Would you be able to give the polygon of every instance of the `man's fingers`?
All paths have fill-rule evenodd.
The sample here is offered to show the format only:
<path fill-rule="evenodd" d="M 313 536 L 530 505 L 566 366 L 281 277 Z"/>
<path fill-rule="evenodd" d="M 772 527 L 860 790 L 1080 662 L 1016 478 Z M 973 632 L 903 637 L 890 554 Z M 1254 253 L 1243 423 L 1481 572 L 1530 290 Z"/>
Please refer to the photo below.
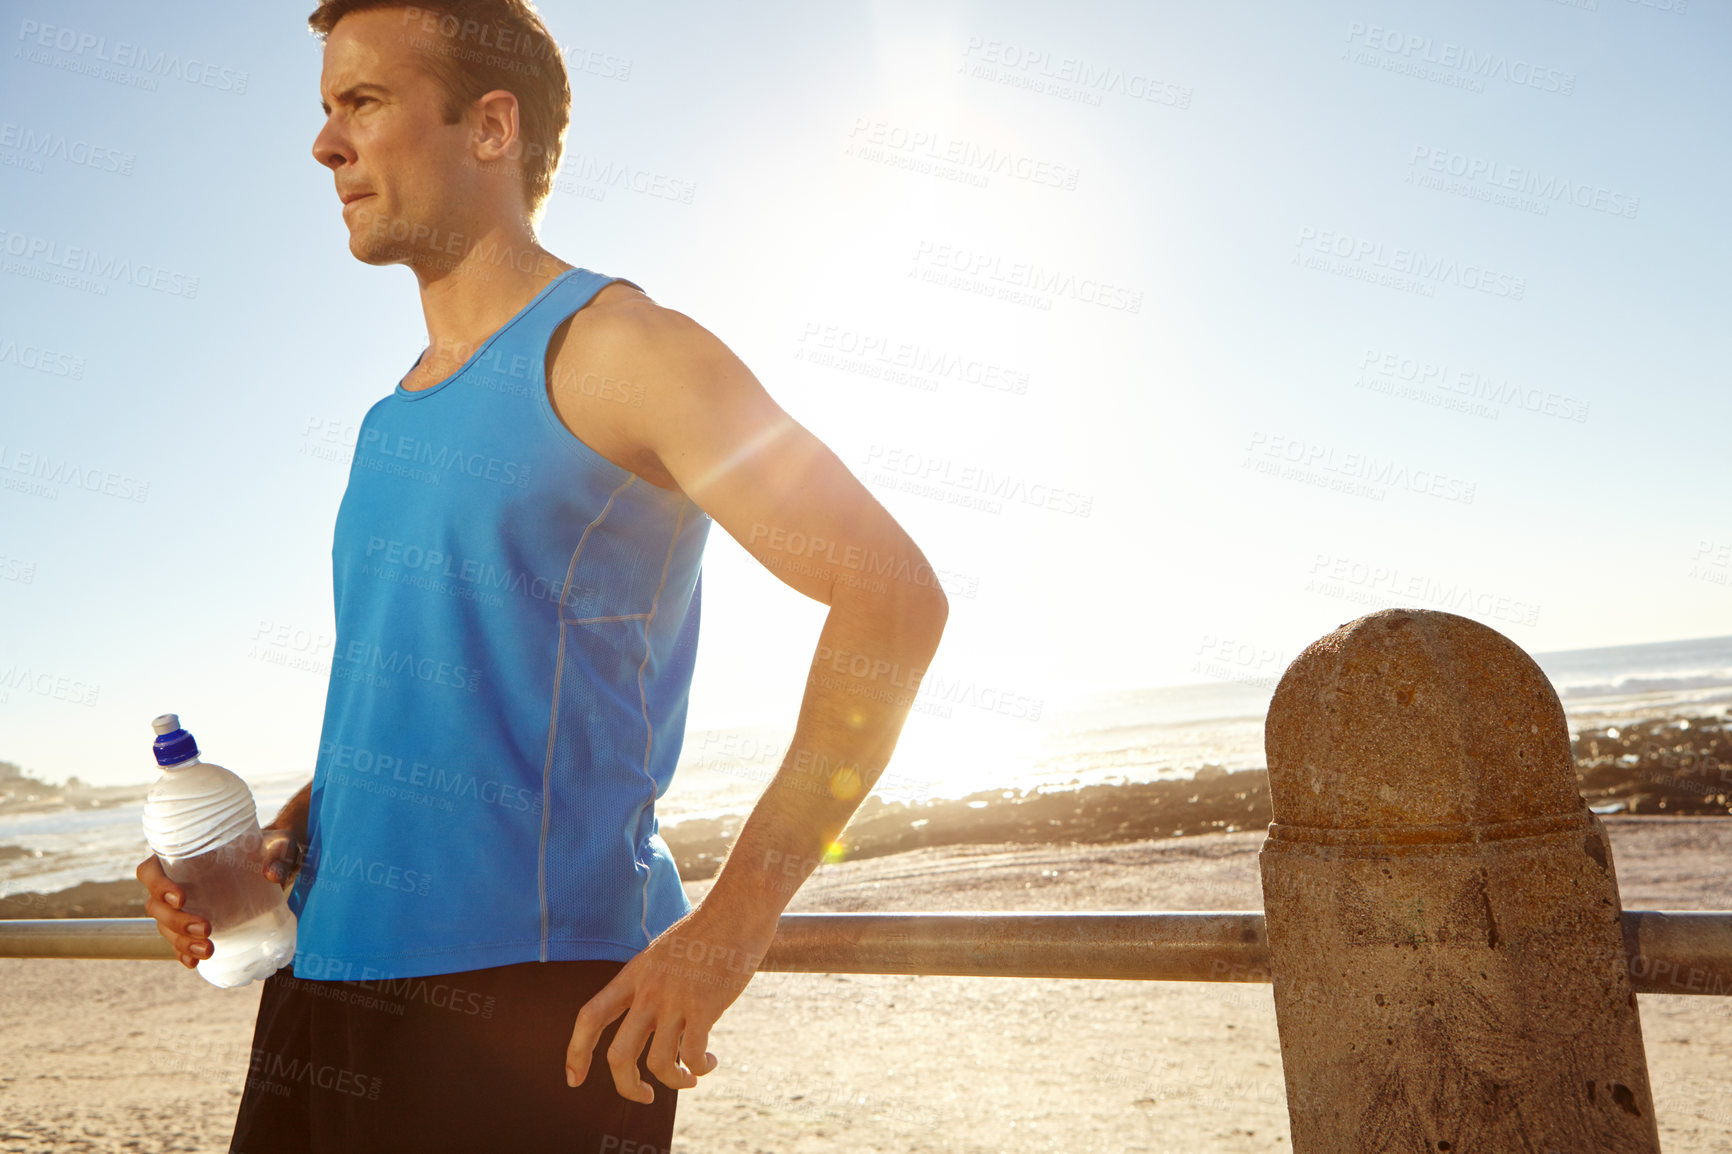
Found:
<path fill-rule="evenodd" d="M 616 1088 L 623 1098 L 648 1104 L 654 1100 L 654 1089 L 643 1081 L 639 1073 L 638 1062 L 655 1023 L 652 1011 L 640 1004 L 635 1004 L 627 1012 L 606 1052 L 607 1061 L 613 1073 Z"/>
<path fill-rule="evenodd" d="M 172 923 L 178 932 L 185 932 L 185 924 L 197 916 L 181 912 L 184 904 L 184 894 L 163 869 L 159 858 L 154 854 L 139 865 L 134 873 L 137 879 L 146 886 L 148 897 L 145 908 L 147 912 L 161 923 Z"/>
<path fill-rule="evenodd" d="M 139 865 L 135 871 L 136 879 L 144 885 L 151 898 L 166 899 L 172 907 L 179 908 L 183 900 L 183 896 L 166 874 L 158 857 L 154 853 Z"/>
<path fill-rule="evenodd" d="M 207 939 L 210 931 L 208 919 L 195 913 L 182 912 L 171 908 L 162 901 L 152 897 L 145 904 L 145 913 L 157 921 L 159 929 L 166 934 L 191 940 Z"/>
<path fill-rule="evenodd" d="M 272 881 L 282 883 L 296 866 L 299 855 L 299 849 L 293 831 L 285 829 L 271 829 L 263 831 L 263 843 L 264 873 Z"/>
<path fill-rule="evenodd" d="M 156 921 L 159 932 L 170 944 L 181 963 L 188 968 L 196 968 L 198 960 L 210 957 L 215 950 L 208 938 L 210 928 L 208 920 L 198 914 L 182 911 L 177 908 L 180 896 L 177 890 L 170 889 L 164 878 L 164 883 L 156 885 L 144 906 L 146 914 Z M 139 872 L 141 878 L 147 871 L 141 865 Z"/>
<path fill-rule="evenodd" d="M 631 995 L 629 987 L 614 984 L 618 979 L 613 980 L 579 1009 L 565 1059 L 568 1085 L 579 1086 L 586 1080 L 592 1056 L 602 1031 L 630 1005 Z"/>
<path fill-rule="evenodd" d="M 700 1027 L 695 1023 L 688 1021 L 680 1046 L 680 1056 L 685 1067 L 695 1076 L 701 1076 L 711 1072 L 718 1066 L 719 1062 L 715 1055 L 706 1050 L 709 1031 L 707 1026 Z"/>
<path fill-rule="evenodd" d="M 663 1016 L 656 1024 L 646 1064 L 651 1073 L 665 1085 L 675 1089 L 684 1089 L 696 1085 L 696 1078 L 693 1074 L 679 1068 L 677 1064 L 682 1022 L 678 1016 L 670 1013 Z"/>

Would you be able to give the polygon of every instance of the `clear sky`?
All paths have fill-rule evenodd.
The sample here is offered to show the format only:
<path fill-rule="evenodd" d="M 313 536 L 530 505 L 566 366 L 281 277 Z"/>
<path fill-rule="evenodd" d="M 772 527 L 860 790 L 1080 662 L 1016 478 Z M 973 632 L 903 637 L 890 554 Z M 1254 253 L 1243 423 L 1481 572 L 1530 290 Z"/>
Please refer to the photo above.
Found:
<path fill-rule="evenodd" d="M 567 52 L 576 106 L 542 241 L 565 261 L 631 279 L 722 337 L 791 413 L 838 451 L 947 575 L 952 617 L 935 671 L 970 692 L 1050 702 L 1082 689 L 1272 676 L 1311 639 L 1385 602 L 1456 610 L 1540 651 L 1732 634 L 1732 518 L 1727 511 L 1727 108 L 1732 16 L 1703 0 L 1477 0 L 1455 4 L 1226 2 L 586 4 L 547 0 L 540 7 Z M 356 423 L 412 363 L 427 338 L 411 273 L 351 259 L 330 173 L 314 161 L 320 52 L 300 5 L 5 1 L 0 13 L 0 755 L 43 775 L 118 782 L 148 775 L 151 716 L 178 710 L 217 759 L 251 774 L 312 767 L 332 644 L 330 537 Z M 791 725 L 824 608 L 784 587 L 719 530 L 710 535 L 693 723 Z"/>

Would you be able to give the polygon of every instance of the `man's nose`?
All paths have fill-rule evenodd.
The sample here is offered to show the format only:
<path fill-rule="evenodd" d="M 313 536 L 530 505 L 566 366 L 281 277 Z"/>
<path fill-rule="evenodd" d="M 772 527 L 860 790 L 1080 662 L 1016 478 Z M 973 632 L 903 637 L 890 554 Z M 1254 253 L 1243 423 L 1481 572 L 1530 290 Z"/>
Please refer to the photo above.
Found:
<path fill-rule="evenodd" d="M 312 151 L 316 160 L 322 165 L 335 170 L 343 164 L 352 162 L 354 158 L 352 148 L 331 123 L 327 122 L 313 142 Z"/>

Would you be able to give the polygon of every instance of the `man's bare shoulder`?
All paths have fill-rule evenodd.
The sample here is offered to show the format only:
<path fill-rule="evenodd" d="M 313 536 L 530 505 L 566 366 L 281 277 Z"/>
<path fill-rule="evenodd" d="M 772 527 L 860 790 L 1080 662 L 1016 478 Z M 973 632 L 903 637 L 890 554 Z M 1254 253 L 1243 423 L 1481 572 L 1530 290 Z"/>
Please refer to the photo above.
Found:
<path fill-rule="evenodd" d="M 556 413 L 567 428 L 600 454 L 663 489 L 679 490 L 679 483 L 658 453 L 680 426 L 705 420 L 705 407 L 739 400 L 739 389 L 762 390 L 719 340 L 686 315 L 661 305 L 633 286 L 613 281 L 557 329 L 548 352 L 549 393 Z"/>
<path fill-rule="evenodd" d="M 654 427 L 683 409 L 689 417 L 691 406 L 769 402 L 759 382 L 719 338 L 688 315 L 662 305 L 631 286 L 614 281 L 574 315 L 557 338 L 550 362 L 555 381 L 608 379 L 627 385 L 635 412 L 618 414 L 639 435 L 649 439 Z"/>
<path fill-rule="evenodd" d="M 594 354 L 617 358 L 666 361 L 668 357 L 702 352 L 711 343 L 719 344 L 714 336 L 686 314 L 662 305 L 631 284 L 617 280 L 599 290 L 591 302 L 572 317 L 571 332 L 580 338 L 577 342 Z"/>

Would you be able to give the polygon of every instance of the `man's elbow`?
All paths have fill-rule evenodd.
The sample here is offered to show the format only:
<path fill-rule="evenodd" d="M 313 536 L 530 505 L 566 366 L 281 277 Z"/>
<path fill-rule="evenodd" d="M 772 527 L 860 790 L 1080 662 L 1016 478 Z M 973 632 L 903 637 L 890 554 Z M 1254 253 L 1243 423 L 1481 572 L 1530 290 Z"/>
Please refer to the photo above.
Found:
<path fill-rule="evenodd" d="M 906 622 L 908 632 L 931 648 L 935 649 L 946 625 L 948 616 L 948 599 L 943 590 L 934 585 L 905 595 L 903 607 L 897 615 L 899 620 Z"/>
<path fill-rule="evenodd" d="M 932 601 L 933 625 L 936 635 L 941 635 L 948 618 L 948 597 L 941 588 L 936 587 L 932 588 Z"/>

